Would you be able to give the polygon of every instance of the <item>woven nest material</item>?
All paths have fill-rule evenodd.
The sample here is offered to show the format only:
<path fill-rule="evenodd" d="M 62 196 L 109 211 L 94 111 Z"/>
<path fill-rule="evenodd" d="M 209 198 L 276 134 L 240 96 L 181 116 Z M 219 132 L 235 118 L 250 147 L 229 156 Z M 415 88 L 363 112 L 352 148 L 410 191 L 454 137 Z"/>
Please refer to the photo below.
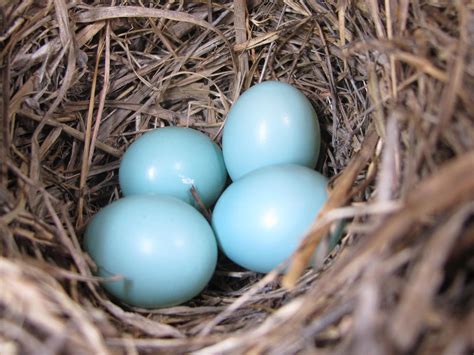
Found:
<path fill-rule="evenodd" d="M 162 1 L 0 0 L 1 121 L 0 152 L 0 353 L 76 353 L 93 354 L 149 352 L 215 354 L 237 353 L 438 354 L 470 354 L 474 349 L 474 223 L 474 4 L 469 0 L 328 1 Z M 146 130 L 170 125 L 191 126 L 219 141 L 227 112 L 239 94 L 260 80 L 286 81 L 304 92 L 317 110 L 323 133 L 322 152 L 317 169 L 332 178 L 330 198 L 291 263 L 286 277 L 273 272 L 264 276 L 243 270 L 223 259 L 211 283 L 201 295 L 182 306 L 149 311 L 113 304 L 92 273 L 93 265 L 81 248 L 82 229 L 98 210 L 120 196 L 117 180 L 117 167 L 125 148 Z M 316 271 L 303 268 L 316 245 L 323 240 L 332 222 L 348 218 L 342 241 Z"/>

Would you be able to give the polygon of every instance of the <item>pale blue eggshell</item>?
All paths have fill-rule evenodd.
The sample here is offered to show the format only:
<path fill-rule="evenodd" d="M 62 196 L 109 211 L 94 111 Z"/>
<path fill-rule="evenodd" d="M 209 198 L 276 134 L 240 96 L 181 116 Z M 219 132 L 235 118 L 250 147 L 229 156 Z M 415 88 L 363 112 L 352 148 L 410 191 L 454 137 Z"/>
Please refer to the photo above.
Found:
<path fill-rule="evenodd" d="M 231 108 L 227 117 L 223 131 L 222 145 L 225 163 L 229 174 L 233 182 L 251 171 L 265 166 L 286 163 L 296 164 L 314 168 L 317 162 L 320 146 L 320 129 L 316 114 L 311 104 L 302 92 L 286 83 L 274 81 L 266 81 L 252 87 L 242 94 Z"/>
<path fill-rule="evenodd" d="M 327 198 L 327 179 L 317 172 L 306 167 L 289 164 L 284 164 L 261 168 L 248 174 L 241 179 L 233 183 L 226 189 L 217 202 L 213 213 L 212 224 L 222 251 L 234 262 L 247 269 L 258 272 L 268 272 L 280 264 L 292 254 L 311 225 Z"/>
<path fill-rule="evenodd" d="M 84 238 L 84 247 L 98 266 L 97 275 L 104 277 L 123 275 L 123 280 L 103 282 L 103 287 L 111 294 L 127 304 L 138 307 L 149 308 L 165 307 L 180 304 L 194 297 L 203 290 L 211 278 L 215 269 L 217 258 L 217 246 L 214 234 L 209 224 L 197 210 L 184 202 L 173 197 L 160 195 L 136 195 L 123 198 L 112 203 L 97 213 L 88 224 Z"/>
<path fill-rule="evenodd" d="M 221 149 L 204 134 L 191 128 L 171 127 L 164 127 L 146 133 L 129 146 L 124 155 L 119 168 L 119 181 L 124 196 L 157 193 L 173 196 L 194 205 L 194 200 L 190 190 L 194 184 L 204 204 L 209 207 L 215 202 L 222 191 L 226 182 L 227 174 Z"/>

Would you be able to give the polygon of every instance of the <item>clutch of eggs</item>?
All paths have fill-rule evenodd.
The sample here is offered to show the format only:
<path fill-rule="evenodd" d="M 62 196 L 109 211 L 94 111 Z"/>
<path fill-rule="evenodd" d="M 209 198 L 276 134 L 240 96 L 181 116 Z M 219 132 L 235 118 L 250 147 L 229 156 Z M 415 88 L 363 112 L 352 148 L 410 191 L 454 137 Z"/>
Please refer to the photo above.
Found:
<path fill-rule="evenodd" d="M 119 170 L 119 181 L 124 197 L 104 208 L 91 219 L 84 236 L 84 247 L 98 266 L 97 275 L 104 277 L 119 276 L 118 280 L 103 281 L 103 286 L 112 295 L 126 304 L 146 308 L 165 307 L 183 303 L 198 294 L 211 279 L 217 261 L 217 245 L 234 262 L 250 270 L 261 272 L 268 272 L 290 256 L 310 226 L 326 199 L 326 178 L 314 171 L 320 148 L 320 130 L 315 111 L 308 100 L 299 90 L 285 83 L 269 81 L 254 86 L 241 95 L 231 108 L 224 127 L 222 140 L 223 150 L 204 134 L 191 128 L 165 127 L 144 134 L 129 146 L 122 159 Z M 215 205 L 211 226 L 195 208 L 195 202 L 190 190 L 193 185 L 207 209 Z M 233 182 L 223 193 L 228 172 Z"/>

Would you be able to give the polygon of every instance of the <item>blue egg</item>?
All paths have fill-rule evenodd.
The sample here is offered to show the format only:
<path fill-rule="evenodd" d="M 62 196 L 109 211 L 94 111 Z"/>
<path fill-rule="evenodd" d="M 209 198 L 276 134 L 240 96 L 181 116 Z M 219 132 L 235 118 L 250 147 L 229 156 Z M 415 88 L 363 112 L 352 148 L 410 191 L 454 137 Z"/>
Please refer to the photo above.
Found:
<path fill-rule="evenodd" d="M 217 258 L 217 246 L 214 234 L 209 224 L 197 210 L 184 202 L 173 197 L 160 195 L 137 195 L 123 198 L 112 203 L 97 213 L 88 224 L 84 238 L 84 247 L 98 266 L 97 275 L 102 277 L 123 276 L 121 280 L 103 282 L 104 288 L 111 294 L 127 304 L 145 308 L 165 307 L 180 304 L 194 297 L 203 290 L 211 278 L 215 269 Z"/>
<path fill-rule="evenodd" d="M 314 168 L 317 162 L 320 146 L 320 129 L 316 114 L 311 104 L 302 92 L 288 84 L 275 81 L 268 81 L 253 86 L 240 96 L 234 104 L 228 114 L 223 131 L 222 144 L 225 163 L 230 177 L 235 181 L 249 172 L 265 166 L 287 163 L 301 165 Z"/>
<path fill-rule="evenodd" d="M 315 219 L 327 198 L 327 179 L 317 172 L 306 167 L 288 164 L 265 167 L 252 172 L 232 184 L 226 189 L 217 202 L 213 212 L 212 223 L 219 244 L 223 252 L 234 262 L 247 269 L 258 272 L 268 272 L 280 264 L 293 253 Z"/>
<path fill-rule="evenodd" d="M 204 134 L 194 129 L 175 127 L 164 127 L 146 133 L 129 146 L 122 159 L 119 171 L 119 181 L 124 196 L 157 193 L 173 196 L 194 205 L 194 200 L 190 190 L 193 185 L 197 190 L 204 204 L 209 207 L 215 202 L 222 191 L 226 182 L 227 174 L 221 149 Z"/>

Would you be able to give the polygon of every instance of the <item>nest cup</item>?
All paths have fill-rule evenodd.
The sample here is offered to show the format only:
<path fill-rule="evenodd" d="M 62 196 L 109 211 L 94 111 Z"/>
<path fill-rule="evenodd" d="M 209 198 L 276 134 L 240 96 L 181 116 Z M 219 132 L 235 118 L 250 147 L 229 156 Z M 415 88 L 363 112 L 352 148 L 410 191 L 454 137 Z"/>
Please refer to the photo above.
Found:
<path fill-rule="evenodd" d="M 137 353 L 145 352 L 219 354 L 230 353 L 364 353 L 461 354 L 473 351 L 472 332 L 474 325 L 473 298 L 474 120 L 474 9 L 470 1 L 249 1 L 83 2 L 60 0 L 45 2 L 0 2 L 1 121 L 0 150 L 0 353 Z M 182 306 L 155 310 L 128 308 L 109 298 L 92 272 L 94 265 L 81 248 L 83 228 L 99 209 L 120 197 L 117 178 L 120 158 L 128 145 L 148 130 L 166 126 L 185 126 L 201 130 L 219 143 L 226 114 L 241 92 L 264 79 L 288 82 L 303 92 L 313 104 L 320 121 L 323 142 L 317 169 L 332 179 L 329 200 L 291 261 L 286 277 L 274 271 L 265 276 L 244 270 L 221 257 L 213 281 L 202 294 Z M 341 219 L 346 219 L 343 241 L 312 270 L 304 267 L 315 246 L 324 241 L 328 230 Z"/>

